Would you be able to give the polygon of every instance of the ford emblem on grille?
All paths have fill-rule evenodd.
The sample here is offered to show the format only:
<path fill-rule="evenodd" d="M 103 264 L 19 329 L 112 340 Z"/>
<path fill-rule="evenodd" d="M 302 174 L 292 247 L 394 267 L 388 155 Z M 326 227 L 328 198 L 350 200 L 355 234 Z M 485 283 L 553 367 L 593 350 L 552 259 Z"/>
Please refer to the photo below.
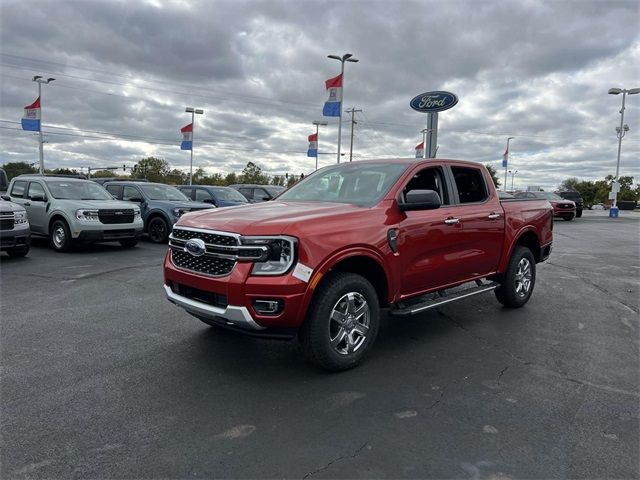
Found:
<path fill-rule="evenodd" d="M 205 242 L 203 240 L 195 238 L 196 239 L 191 239 L 186 242 L 184 247 L 186 252 L 187 252 L 193 256 L 197 257 L 201 256 L 205 254 L 206 250 Z"/>

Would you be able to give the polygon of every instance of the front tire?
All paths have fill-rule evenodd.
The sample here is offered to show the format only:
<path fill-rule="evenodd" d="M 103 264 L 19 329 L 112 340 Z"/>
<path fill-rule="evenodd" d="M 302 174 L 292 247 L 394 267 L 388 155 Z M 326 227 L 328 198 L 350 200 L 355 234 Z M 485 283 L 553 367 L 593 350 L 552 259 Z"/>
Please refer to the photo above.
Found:
<path fill-rule="evenodd" d="M 580 210 L 577 210 L 576 214 L 576 218 L 580 218 L 582 217 L 582 213 L 583 213 L 582 209 L 578 209 Z"/>
<path fill-rule="evenodd" d="M 148 233 L 150 238 L 152 242 L 157 243 L 167 243 L 169 235 L 169 226 L 165 219 L 161 217 L 155 217 L 150 220 L 148 227 Z"/>
<path fill-rule="evenodd" d="M 65 220 L 56 220 L 52 225 L 50 232 L 50 242 L 55 251 L 64 252 L 71 250 L 72 246 L 72 239 L 68 225 Z"/>
<path fill-rule="evenodd" d="M 514 251 L 511 257 L 506 271 L 502 279 L 501 284 L 494 292 L 498 301 L 508 308 L 518 308 L 524 306 L 530 298 L 535 285 L 536 273 L 536 267 L 535 260 L 532 253 L 528 248 L 521 246 L 517 246 Z"/>
<path fill-rule="evenodd" d="M 360 275 L 351 273 L 337 272 L 328 277 L 314 295 L 307 319 L 301 330 L 299 338 L 306 356 L 313 363 L 328 371 L 339 371 L 353 368 L 361 362 L 373 344 L 378 333 L 380 312 L 377 294 L 370 282 Z"/>
<path fill-rule="evenodd" d="M 12 247 L 6 250 L 9 256 L 14 258 L 18 258 L 26 256 L 29 251 L 30 247 L 28 246 L 23 246 L 19 247 Z"/>
<path fill-rule="evenodd" d="M 138 243 L 138 239 L 128 239 L 124 240 L 121 240 L 120 243 L 123 248 L 131 248 L 135 247 Z"/>

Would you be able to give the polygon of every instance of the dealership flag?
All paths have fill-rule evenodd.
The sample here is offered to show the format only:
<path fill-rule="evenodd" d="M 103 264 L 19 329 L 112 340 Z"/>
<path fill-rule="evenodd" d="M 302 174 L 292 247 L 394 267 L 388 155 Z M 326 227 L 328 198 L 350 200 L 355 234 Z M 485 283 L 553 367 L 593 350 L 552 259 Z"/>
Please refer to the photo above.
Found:
<path fill-rule="evenodd" d="M 415 158 L 423 158 L 424 156 L 424 142 L 420 143 L 421 144 L 416 145 L 415 150 L 416 151 Z"/>
<path fill-rule="evenodd" d="M 317 157 L 317 145 L 318 135 L 317 133 L 308 136 L 309 145 L 307 155 L 309 157 Z"/>
<path fill-rule="evenodd" d="M 183 136 L 181 146 L 181 150 L 192 150 L 192 142 L 193 128 L 193 124 L 191 123 L 180 129 Z"/>
<path fill-rule="evenodd" d="M 508 147 L 507 149 L 503 155 L 502 167 L 505 168 L 507 168 L 508 162 L 508 154 L 509 156 Z"/>
<path fill-rule="evenodd" d="M 342 91 L 342 74 L 325 81 L 327 91 L 329 92 L 329 96 L 324 105 L 323 112 L 323 116 L 332 116 L 339 117 L 341 113 Z"/>
<path fill-rule="evenodd" d="M 24 115 L 21 121 L 22 126 L 23 130 L 32 131 L 40 131 L 41 117 L 40 96 L 30 105 L 24 107 Z"/>

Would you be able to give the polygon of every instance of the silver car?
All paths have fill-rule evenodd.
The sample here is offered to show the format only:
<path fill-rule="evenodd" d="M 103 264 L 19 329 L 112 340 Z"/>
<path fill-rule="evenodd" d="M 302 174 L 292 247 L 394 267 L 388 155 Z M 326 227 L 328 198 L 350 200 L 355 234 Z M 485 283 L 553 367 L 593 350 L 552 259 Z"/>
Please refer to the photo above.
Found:
<path fill-rule="evenodd" d="M 89 180 L 56 176 L 36 175 L 21 175 L 12 179 L 8 191 L 11 201 L 20 204 L 26 209 L 32 234 L 48 237 L 53 248 L 58 251 L 69 251 L 75 242 L 85 243 L 119 241 L 123 247 L 134 247 L 143 231 L 143 224 L 139 208 L 129 203 L 116 200 L 104 188 Z"/>

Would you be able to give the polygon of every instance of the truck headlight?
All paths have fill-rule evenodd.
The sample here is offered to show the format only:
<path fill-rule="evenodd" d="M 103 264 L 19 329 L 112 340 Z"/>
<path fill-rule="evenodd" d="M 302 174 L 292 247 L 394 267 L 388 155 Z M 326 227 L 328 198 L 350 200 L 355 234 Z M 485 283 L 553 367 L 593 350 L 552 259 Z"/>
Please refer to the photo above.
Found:
<path fill-rule="evenodd" d="M 267 253 L 264 260 L 259 261 L 255 261 L 252 271 L 252 275 L 281 275 L 286 273 L 291 267 L 295 261 L 297 241 L 295 238 L 286 236 L 270 236 L 266 237 L 241 237 L 241 244 L 244 246 L 267 246 Z"/>
<path fill-rule="evenodd" d="M 87 221 L 99 221 L 98 210 L 84 209 L 80 209 L 76 211 L 76 217 L 78 220 Z"/>
<path fill-rule="evenodd" d="M 175 208 L 171 210 L 173 211 L 172 212 L 175 217 L 178 218 L 183 214 L 188 212 L 190 210 L 186 208 Z"/>
<path fill-rule="evenodd" d="M 141 215 L 141 211 L 138 209 L 134 209 L 134 220 L 140 219 Z"/>
<path fill-rule="evenodd" d="M 19 225 L 28 223 L 27 215 L 26 211 L 17 211 L 19 212 L 14 212 L 14 225 Z"/>

